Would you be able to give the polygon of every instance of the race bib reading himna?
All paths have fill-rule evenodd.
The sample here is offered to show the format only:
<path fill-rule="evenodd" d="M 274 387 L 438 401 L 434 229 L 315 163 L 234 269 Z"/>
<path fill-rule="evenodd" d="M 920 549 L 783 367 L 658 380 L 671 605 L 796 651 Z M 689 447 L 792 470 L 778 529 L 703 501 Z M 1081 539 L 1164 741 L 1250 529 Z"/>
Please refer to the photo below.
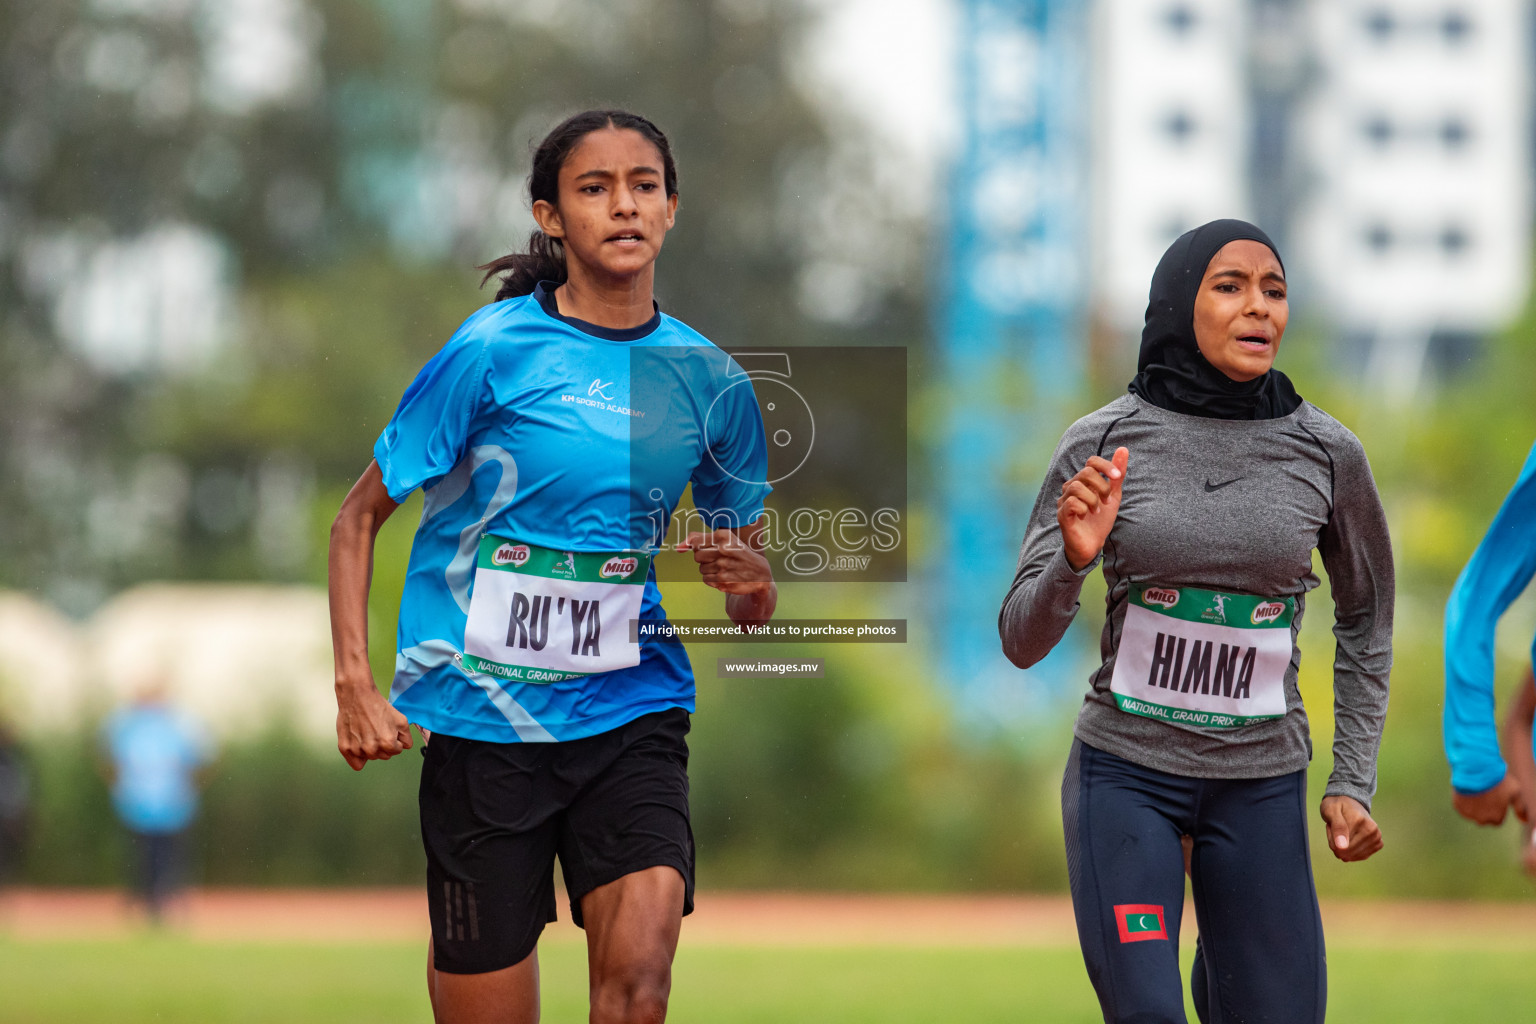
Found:
<path fill-rule="evenodd" d="M 1292 657 L 1291 625 L 1297 608 L 1295 598 L 1273 599 L 1188 588 L 1141 586 L 1131 588 L 1110 689 L 1118 707 L 1126 712 L 1167 721 L 1219 728 L 1237 727 L 1281 717 L 1286 711 L 1284 679 Z"/>

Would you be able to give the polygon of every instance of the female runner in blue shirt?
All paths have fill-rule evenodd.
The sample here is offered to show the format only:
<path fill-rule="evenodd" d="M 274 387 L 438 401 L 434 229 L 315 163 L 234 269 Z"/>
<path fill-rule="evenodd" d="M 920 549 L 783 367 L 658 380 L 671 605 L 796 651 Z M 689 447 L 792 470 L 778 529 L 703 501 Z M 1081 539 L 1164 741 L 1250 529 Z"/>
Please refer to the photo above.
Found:
<path fill-rule="evenodd" d="M 676 642 L 637 640 L 630 622 L 665 623 L 651 560 L 685 486 L 708 529 L 687 537 L 704 582 L 726 593 L 726 611 L 737 624 L 763 623 L 773 614 L 777 593 L 760 546 L 767 452 L 752 386 L 723 352 L 655 306 L 654 264 L 677 210 L 676 170 L 666 137 L 647 119 L 623 111 L 587 111 L 558 125 L 537 149 L 529 185 L 537 227 L 528 250 L 481 268 L 502 278 L 496 301 L 473 314 L 414 380 L 335 519 L 329 550 L 339 750 L 355 770 L 411 747 L 410 723 L 426 736 L 420 798 L 432 933 L 427 986 L 439 1022 L 538 1020 L 537 939 L 555 912 L 552 866 L 558 854 L 574 918 L 588 933 L 593 1022 L 660 1021 L 665 1014 L 681 918 L 693 905 L 693 844 L 687 809 L 686 734 L 695 691 L 686 655 Z M 374 539 L 382 522 L 419 486 L 425 497 L 402 600 L 396 670 L 389 702 L 376 690 L 367 659 L 367 602 Z"/>

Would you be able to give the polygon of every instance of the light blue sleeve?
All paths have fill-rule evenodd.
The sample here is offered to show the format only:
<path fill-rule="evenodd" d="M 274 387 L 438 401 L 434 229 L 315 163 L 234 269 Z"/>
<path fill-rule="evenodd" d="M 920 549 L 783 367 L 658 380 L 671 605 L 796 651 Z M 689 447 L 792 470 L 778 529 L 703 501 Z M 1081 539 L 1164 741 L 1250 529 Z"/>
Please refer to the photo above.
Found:
<path fill-rule="evenodd" d="M 462 458 L 481 393 L 487 349 L 482 339 L 466 325 L 430 360 L 407 389 L 397 409 L 374 446 L 374 455 L 391 499 L 401 503 L 418 487 L 429 486 L 453 469 Z"/>
<path fill-rule="evenodd" d="M 1454 789 L 1465 794 L 1484 792 L 1501 782 L 1507 769 L 1499 750 L 1494 707 L 1494 644 L 1497 621 L 1536 575 L 1536 450 L 1534 446 L 1518 479 L 1455 584 L 1447 604 L 1445 618 L 1445 689 L 1443 737 Z"/>
<path fill-rule="evenodd" d="M 768 471 L 767 449 L 762 416 L 754 393 L 749 383 L 745 386 L 728 387 L 722 394 L 726 427 L 710 437 L 709 448 L 691 477 L 693 502 L 712 529 L 729 529 L 748 525 L 757 520 L 764 510 L 764 500 L 773 488 L 767 483 Z"/>

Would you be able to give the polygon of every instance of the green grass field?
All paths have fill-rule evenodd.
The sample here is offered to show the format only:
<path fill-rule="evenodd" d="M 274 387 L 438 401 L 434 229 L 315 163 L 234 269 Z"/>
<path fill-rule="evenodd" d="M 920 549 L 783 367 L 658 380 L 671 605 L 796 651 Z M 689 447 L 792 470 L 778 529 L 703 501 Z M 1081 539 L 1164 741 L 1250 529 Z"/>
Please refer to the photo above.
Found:
<path fill-rule="evenodd" d="M 285 1022 L 333 1024 L 430 1021 L 419 946 L 394 944 L 320 945 L 195 941 L 170 934 L 97 941 L 0 941 L 0 1024 Z M 681 1024 L 775 1024 L 783 1022 L 1094 1022 L 1100 1019 L 1075 948 L 963 949 L 700 947 L 684 946 L 677 959 L 671 1021 Z M 1344 948 L 1330 951 L 1330 1019 L 1354 1024 L 1467 1021 L 1536 1021 L 1530 982 L 1531 950 Z M 559 1024 L 586 1021 L 584 947 L 568 940 L 543 944 L 544 1021 Z"/>

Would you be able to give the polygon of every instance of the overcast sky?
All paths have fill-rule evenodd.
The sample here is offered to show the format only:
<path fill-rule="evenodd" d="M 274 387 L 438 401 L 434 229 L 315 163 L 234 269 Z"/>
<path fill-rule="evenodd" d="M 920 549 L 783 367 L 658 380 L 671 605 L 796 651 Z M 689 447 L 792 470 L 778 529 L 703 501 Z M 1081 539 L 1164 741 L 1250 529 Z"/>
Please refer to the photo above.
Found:
<path fill-rule="evenodd" d="M 955 50 L 956 0 L 811 0 L 823 13 L 822 25 L 811 40 L 811 66 L 828 87 L 839 90 L 853 107 L 867 116 L 880 134 L 918 161 L 925 173 L 931 173 L 935 161 L 953 139 L 953 70 Z"/>

